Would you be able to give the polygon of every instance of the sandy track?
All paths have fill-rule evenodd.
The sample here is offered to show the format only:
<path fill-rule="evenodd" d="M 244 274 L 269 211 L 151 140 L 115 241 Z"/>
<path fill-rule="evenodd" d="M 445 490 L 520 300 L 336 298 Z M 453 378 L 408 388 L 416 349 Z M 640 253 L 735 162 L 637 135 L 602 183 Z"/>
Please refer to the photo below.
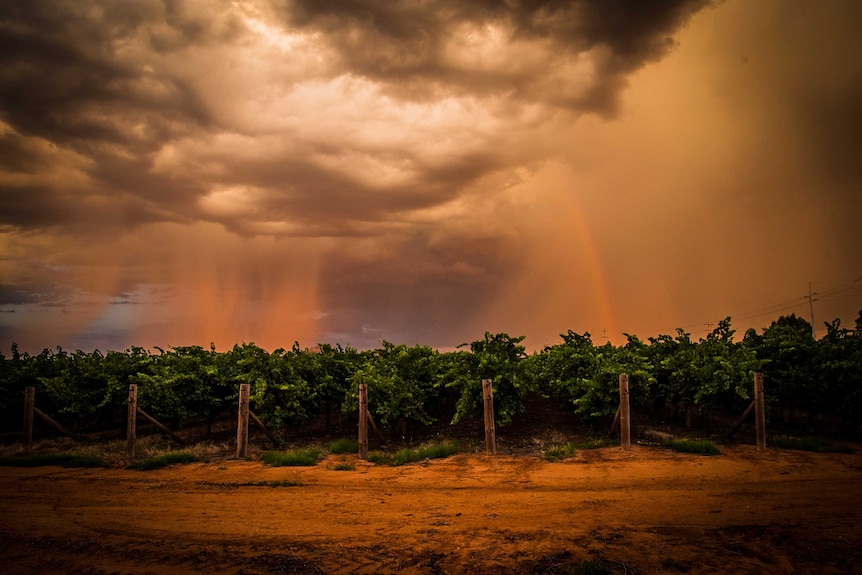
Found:
<path fill-rule="evenodd" d="M 817 454 L 735 447 L 716 457 L 687 455 L 639 446 L 629 453 L 614 448 L 581 452 L 575 459 L 553 464 L 529 457 L 465 455 L 391 469 L 355 461 L 355 471 L 334 471 L 335 457 L 312 468 L 273 468 L 254 462 L 232 460 L 146 472 L 121 469 L 0 468 L 0 571 L 7 574 L 60 573 L 84 574 L 211 573 L 223 574 L 346 573 L 571 573 L 580 562 L 603 561 L 614 573 L 773 573 L 862 574 L 862 454 Z M 273 487 L 257 484 L 284 480 L 296 485 Z"/>

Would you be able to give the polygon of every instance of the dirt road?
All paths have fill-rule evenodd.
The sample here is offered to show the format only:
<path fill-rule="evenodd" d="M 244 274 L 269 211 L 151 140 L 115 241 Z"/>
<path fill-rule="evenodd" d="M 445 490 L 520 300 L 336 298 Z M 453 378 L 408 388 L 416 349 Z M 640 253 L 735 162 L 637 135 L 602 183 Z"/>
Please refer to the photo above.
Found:
<path fill-rule="evenodd" d="M 352 573 L 454 574 L 469 573 L 576 573 L 584 562 L 603 563 L 611 573 L 862 574 L 862 454 L 820 454 L 735 447 L 713 458 L 636 446 L 630 453 L 613 448 L 582 452 L 566 462 L 548 463 L 533 457 L 466 455 L 394 468 L 353 461 L 355 470 L 336 471 L 337 455 L 311 468 L 271 468 L 258 462 L 227 460 L 145 472 L 124 469 L 0 468 L 0 572 L 8 574 L 62 573 L 77 574 L 213 573 L 217 574 Z"/>

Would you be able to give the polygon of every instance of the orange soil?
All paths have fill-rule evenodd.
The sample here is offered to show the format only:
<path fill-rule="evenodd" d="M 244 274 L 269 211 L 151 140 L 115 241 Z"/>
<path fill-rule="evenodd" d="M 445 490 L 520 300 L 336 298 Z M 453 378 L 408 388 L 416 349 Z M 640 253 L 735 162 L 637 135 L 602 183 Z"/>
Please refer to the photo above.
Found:
<path fill-rule="evenodd" d="M 0 572 L 7 574 L 61 573 L 76 574 L 214 573 L 218 574 L 351 573 L 457 574 L 466 573 L 574 573 L 583 562 L 603 562 L 612 573 L 862 574 L 862 454 L 820 454 L 735 447 L 714 458 L 682 454 L 636 445 L 630 453 L 614 448 L 579 452 L 575 458 L 556 464 L 530 457 L 467 455 L 393 468 L 353 460 L 355 471 L 334 470 L 344 456 L 334 456 L 312 468 L 273 468 L 254 461 L 229 460 L 144 472 L 122 469 L 0 468 Z M 273 487 L 253 484 L 286 480 L 299 485 Z"/>

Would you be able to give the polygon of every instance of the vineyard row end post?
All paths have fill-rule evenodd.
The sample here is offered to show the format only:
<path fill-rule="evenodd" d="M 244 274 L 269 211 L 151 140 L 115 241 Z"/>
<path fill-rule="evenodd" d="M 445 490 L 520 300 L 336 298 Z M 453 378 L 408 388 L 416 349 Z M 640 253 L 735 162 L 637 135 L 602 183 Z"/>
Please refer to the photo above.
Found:
<path fill-rule="evenodd" d="M 23 424 L 23 428 L 25 447 L 25 451 L 29 454 L 32 450 L 35 401 L 35 387 L 29 385 L 25 390 Z"/>
<path fill-rule="evenodd" d="M 249 406 L 250 384 L 240 384 L 238 412 L 237 441 L 237 445 L 236 458 L 243 459 L 247 458 L 248 449 L 249 415 Z"/>
<path fill-rule="evenodd" d="M 136 430 L 137 408 L 137 384 L 130 384 L 128 394 L 127 429 L 127 456 L 129 460 L 134 460 L 136 448 Z"/>
<path fill-rule="evenodd" d="M 763 374 L 757 371 L 754 375 L 754 396 L 757 448 L 763 451 L 766 447 L 765 414 L 765 404 L 763 378 Z"/>
<path fill-rule="evenodd" d="M 631 449 L 631 429 L 630 414 L 629 391 L 629 381 L 627 373 L 619 375 L 620 399 L 620 408 L 619 408 L 621 448 L 627 451 Z"/>
<path fill-rule="evenodd" d="M 361 383 L 359 386 L 359 418 L 358 441 L 358 455 L 361 460 L 367 460 L 368 454 L 368 427 L 367 423 L 368 417 L 368 407 L 367 384 Z"/>
<path fill-rule="evenodd" d="M 489 455 L 496 455 L 495 421 L 494 420 L 493 394 L 492 379 L 482 379 L 482 385 L 484 401 L 484 412 L 485 432 L 486 450 Z"/>

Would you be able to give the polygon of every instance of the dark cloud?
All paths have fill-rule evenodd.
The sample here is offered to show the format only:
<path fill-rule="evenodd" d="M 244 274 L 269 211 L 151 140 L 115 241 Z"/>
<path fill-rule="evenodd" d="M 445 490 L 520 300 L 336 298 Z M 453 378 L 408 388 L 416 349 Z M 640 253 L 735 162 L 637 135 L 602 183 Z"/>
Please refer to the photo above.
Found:
<path fill-rule="evenodd" d="M 40 300 L 37 295 L 25 289 L 15 286 L 0 284 L 0 305 L 16 305 L 32 303 L 36 303 Z"/>
<path fill-rule="evenodd" d="M 225 345 L 263 331 L 281 346 L 311 336 L 371 347 L 381 339 L 449 346 L 474 339 L 493 324 L 519 335 L 513 320 L 536 331 L 612 327 L 613 313 L 642 314 L 644 288 L 660 303 L 651 311 L 657 318 L 676 305 L 687 311 L 704 308 L 690 293 L 719 297 L 745 255 L 745 272 L 786 269 L 788 260 L 858 261 L 860 162 L 862 102 L 858 3 L 837 1 L 822 9 L 805 2 L 721 3 L 713 11 L 706 0 L 455 1 L 451 0 L 252 0 L 232 2 L 134 0 L 24 1 L 0 2 L 0 274 L 11 313 L 3 321 L 33 336 L 53 328 L 50 305 L 68 310 L 64 331 L 96 346 L 99 328 L 132 339 L 136 324 L 158 343 L 164 330 L 204 345 L 216 337 Z M 650 84 L 651 63 L 678 54 L 697 54 Z M 750 237 L 742 227 L 760 219 L 764 236 L 791 235 L 782 246 Z M 811 205 L 815 243 L 792 233 Z M 715 264 L 696 281 L 682 276 L 712 251 Z M 624 270 L 640 273 L 628 289 Z M 156 299 L 153 285 L 169 289 Z"/>
<path fill-rule="evenodd" d="M 348 170 L 331 168 L 308 161 L 308 155 L 274 161 L 266 159 L 234 160 L 232 172 L 220 180 L 223 186 L 250 187 L 247 207 L 254 211 L 238 217 L 235 213 L 218 214 L 217 210 L 208 214 L 208 218 L 244 235 L 256 235 L 254 223 L 273 221 L 293 222 L 296 227 L 286 235 L 327 236 L 364 235 L 362 224 L 384 223 L 407 213 L 443 204 L 464 193 L 464 186 L 499 166 L 499 159 L 488 153 L 465 154 L 438 164 L 427 160 L 413 150 L 389 153 L 399 156 L 395 162 L 402 166 L 408 165 L 412 175 L 408 180 L 392 183 L 378 182 Z M 339 164 L 336 151 L 332 164 Z M 345 158 L 342 162 L 349 165 L 352 160 Z"/>
<path fill-rule="evenodd" d="M 615 114 L 625 75 L 666 55 L 674 45 L 673 34 L 692 15 L 711 2 L 707 0 L 553 0 L 534 2 L 509 2 L 487 1 L 459 3 L 443 0 L 421 2 L 375 0 L 320 2 L 312 0 L 296 0 L 279 2 L 290 27 L 307 28 L 326 34 L 348 71 L 393 84 L 391 90 L 416 97 L 419 90 L 463 93 L 478 92 L 515 93 L 523 97 L 543 100 L 581 112 L 596 111 L 605 114 Z M 489 67 L 486 61 L 469 59 L 470 46 L 464 46 L 467 58 L 452 53 L 453 46 L 475 34 L 488 33 L 488 26 L 495 26 L 502 37 L 500 47 L 520 42 L 538 45 L 545 58 L 542 66 L 520 66 L 513 60 Z M 554 66 L 568 62 L 596 48 L 606 50 L 598 62 L 594 85 L 581 94 L 565 94 L 565 89 L 546 89 L 544 80 Z"/>
<path fill-rule="evenodd" d="M 65 226 L 78 233 L 100 233 L 149 222 L 181 220 L 194 192 L 151 172 L 151 155 L 171 139 L 194 132 L 212 123 L 207 110 L 182 76 L 154 63 L 149 45 L 153 35 L 172 34 L 182 39 L 182 45 L 201 41 L 204 29 L 196 31 L 170 3 L 165 11 L 159 2 L 142 1 L 117 3 L 7 2 L 0 5 L 0 53 L 4 53 L 4 64 L 0 69 L 0 118 L 10 129 L 0 130 L 1 166 L 13 183 L 0 181 L 0 222 L 16 227 Z"/>
<path fill-rule="evenodd" d="M 439 230 L 419 229 L 408 236 L 386 238 L 382 246 L 361 243 L 354 248 L 329 257 L 321 273 L 322 303 L 328 314 L 319 321 L 323 341 L 349 343 L 362 348 L 375 347 L 383 340 L 449 348 L 480 337 L 482 333 L 475 333 L 475 326 L 495 300 L 501 287 L 519 267 L 518 256 L 511 239 L 504 236 L 463 231 L 439 237 Z"/>
<path fill-rule="evenodd" d="M 53 160 L 65 153 L 80 181 L 65 187 L 33 181 L 2 184 L 3 224 L 25 228 L 54 225 L 95 231 L 161 222 L 215 221 L 240 234 L 333 236 L 365 233 L 362 225 L 452 201 L 480 178 L 507 167 L 506 146 L 498 146 L 499 132 L 525 102 L 543 102 L 576 110 L 612 112 L 628 72 L 666 53 L 670 36 L 704 1 L 511 3 L 489 2 L 281 2 L 274 4 L 284 17 L 281 33 L 311 31 L 323 37 L 306 50 L 325 60 L 297 74 L 301 64 L 273 59 L 279 51 L 248 52 L 256 22 L 267 25 L 265 6 L 218 6 L 182 1 L 159 2 L 143 0 L 119 3 L 94 0 L 88 3 L 10 1 L 0 6 L 0 51 L 5 57 L 0 74 L 0 119 L 10 127 L 2 141 L 6 173 L 19 175 L 55 171 Z M 463 98 L 495 98 L 497 110 L 478 104 L 496 128 L 465 127 L 467 134 L 434 157 L 423 141 L 452 137 L 444 129 L 421 127 L 423 109 L 410 110 L 411 100 L 430 110 L 454 93 Z M 296 82 L 335 82 L 339 78 L 365 79 L 366 83 L 344 83 L 340 99 L 332 101 L 333 117 L 344 116 L 346 137 L 340 137 L 338 125 L 314 135 L 314 117 L 325 118 L 325 102 L 314 108 Z M 349 103 L 379 106 L 367 113 L 388 115 L 373 135 L 348 135 L 365 121 Z M 559 77 L 560 71 L 597 46 L 607 50 L 592 56 L 590 79 Z M 235 193 L 238 206 L 213 210 L 212 198 L 228 187 L 254 187 L 254 194 Z M 244 151 L 216 145 L 220 134 L 247 134 Z M 394 117 L 380 95 L 401 91 L 402 104 Z M 404 135 L 389 142 L 365 142 L 393 129 Z M 259 122 L 242 108 L 262 97 Z M 280 128 L 267 123 L 267 118 L 284 118 L 286 113 L 299 119 Z M 169 169 L 158 163 L 174 148 L 181 151 Z M 327 50 L 339 55 L 340 69 L 326 64 Z M 480 120 L 462 102 L 454 113 Z M 513 57 L 521 47 L 534 52 L 522 63 Z M 256 137 L 262 129 L 276 139 L 269 144 Z M 239 70 L 265 70 L 245 80 Z M 398 177 L 378 178 L 368 170 L 378 170 Z M 489 57 L 474 54 L 488 41 Z M 34 150 L 44 144 L 60 151 Z"/>
<path fill-rule="evenodd" d="M 5 64 L 0 72 L 0 117 L 24 134 L 44 137 L 85 152 L 99 150 L 99 144 L 110 143 L 135 152 L 150 150 L 172 135 L 172 123 L 207 123 L 206 112 L 180 77 L 149 66 L 142 42 L 152 29 L 165 25 L 164 15 L 151 2 L 107 3 L 27 2 L 6 2 L 0 8 L 0 50 L 4 55 Z M 146 129 L 129 129 L 142 124 Z"/>

